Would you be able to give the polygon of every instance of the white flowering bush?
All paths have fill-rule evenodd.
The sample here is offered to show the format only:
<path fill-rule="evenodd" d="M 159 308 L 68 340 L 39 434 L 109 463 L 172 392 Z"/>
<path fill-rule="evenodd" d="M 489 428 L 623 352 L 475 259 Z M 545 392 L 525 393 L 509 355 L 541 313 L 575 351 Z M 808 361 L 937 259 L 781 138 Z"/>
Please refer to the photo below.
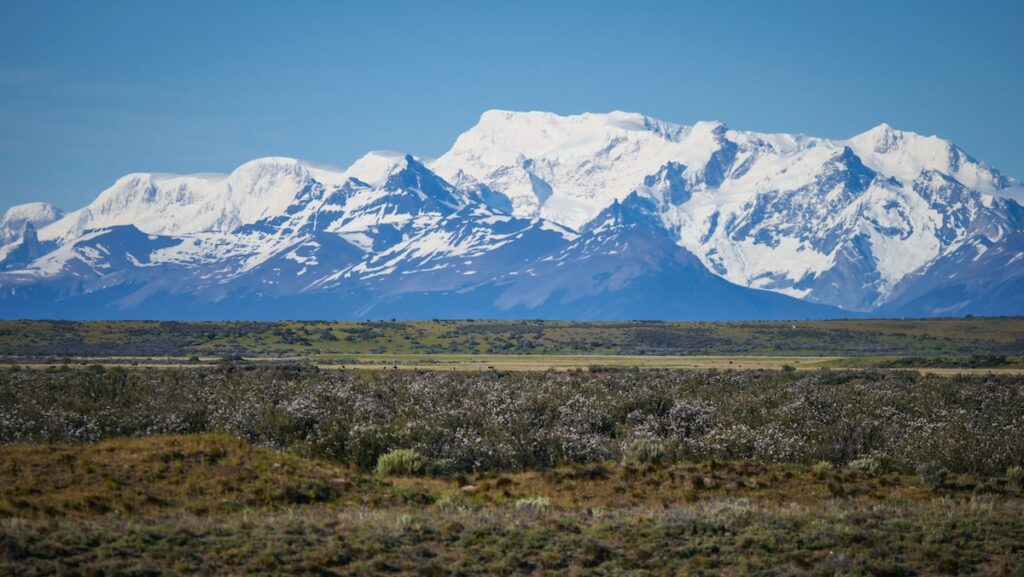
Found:
<path fill-rule="evenodd" d="M 1024 444 L 1024 378 L 1017 376 L 926 376 L 904 371 L 823 371 L 789 374 L 767 371 L 706 371 L 628 370 L 591 373 L 482 373 L 394 371 L 366 372 L 324 371 L 298 366 L 225 365 L 215 368 L 105 370 L 69 369 L 38 370 L 24 368 L 0 372 L 0 442 L 91 442 L 110 437 L 175 433 L 226 432 L 266 445 L 373 469 L 379 457 L 396 446 L 416 451 L 433 473 L 538 469 L 567 464 L 639 458 L 650 463 L 657 447 L 660 460 L 749 459 L 774 462 L 849 464 L 866 456 L 895 470 L 913 472 L 926 463 L 955 472 L 1001 473 L 1021 463 Z"/>

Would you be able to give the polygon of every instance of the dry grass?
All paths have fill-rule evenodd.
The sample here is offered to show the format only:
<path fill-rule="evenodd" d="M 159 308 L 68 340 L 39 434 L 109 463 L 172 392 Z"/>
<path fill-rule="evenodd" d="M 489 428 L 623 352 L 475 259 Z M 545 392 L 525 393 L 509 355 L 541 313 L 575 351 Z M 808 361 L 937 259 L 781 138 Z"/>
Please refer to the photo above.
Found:
<path fill-rule="evenodd" d="M 914 476 L 738 462 L 629 467 L 613 464 L 595 464 L 505 475 L 485 474 L 466 477 L 374 479 L 331 464 L 252 446 L 229 437 L 205 435 L 116 440 L 90 445 L 20 445 L 0 447 L 0 575 L 249 575 L 355 575 L 388 573 L 402 575 L 692 575 L 934 575 L 957 574 L 1020 575 L 1024 568 L 1024 495 L 1001 479 L 961 475 L 932 490 Z M 515 507 L 523 499 L 550 502 L 550 507 Z M 328 487 L 331 494 L 315 499 L 314 487 Z"/>
<path fill-rule="evenodd" d="M 163 511 L 202 513 L 240 510 L 248 508 L 280 508 L 317 502 L 332 506 L 378 504 L 393 497 L 377 489 L 371 480 L 344 467 L 252 445 L 225 435 L 195 435 L 191 436 L 158 436 L 135 439 L 115 439 L 93 444 L 75 445 L 61 444 L 43 445 L 21 444 L 0 446 L 0 516 L 37 517 L 154 514 Z"/>

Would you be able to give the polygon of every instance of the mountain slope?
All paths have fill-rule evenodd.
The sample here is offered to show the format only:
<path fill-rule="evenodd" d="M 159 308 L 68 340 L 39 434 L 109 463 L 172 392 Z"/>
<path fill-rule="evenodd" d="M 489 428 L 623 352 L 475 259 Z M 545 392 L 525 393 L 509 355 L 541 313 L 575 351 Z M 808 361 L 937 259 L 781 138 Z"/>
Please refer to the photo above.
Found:
<path fill-rule="evenodd" d="M 607 205 L 635 191 L 655 201 L 662 224 L 674 233 L 674 239 L 699 257 L 711 271 L 737 284 L 774 291 L 851 310 L 872 311 L 894 297 L 894 287 L 905 277 L 954 250 L 958 241 L 978 234 L 972 224 L 976 218 L 998 219 L 1006 204 L 995 199 L 1024 198 L 1020 183 L 979 162 L 946 141 L 880 126 L 846 141 L 730 130 L 720 123 L 701 122 L 691 126 L 674 125 L 636 114 L 618 112 L 562 117 L 549 113 L 486 112 L 477 125 L 459 137 L 452 149 L 431 165 L 442 175 L 460 174 L 510 198 L 516 215 L 538 215 L 571 227 L 580 227 Z M 942 179 L 949 179 L 964 188 L 958 197 L 935 201 L 944 193 Z"/>
<path fill-rule="evenodd" d="M 812 305 L 786 296 L 740 287 L 710 273 L 692 253 L 674 243 L 658 221 L 654 203 L 633 193 L 620 203 L 616 201 L 584 227 L 579 236 L 558 252 L 524 267 L 496 301 L 499 308 L 547 317 L 578 319 L 596 318 L 617 319 L 692 319 L 721 320 L 758 318 L 773 319 L 835 317 L 839 312 L 830 307 Z"/>

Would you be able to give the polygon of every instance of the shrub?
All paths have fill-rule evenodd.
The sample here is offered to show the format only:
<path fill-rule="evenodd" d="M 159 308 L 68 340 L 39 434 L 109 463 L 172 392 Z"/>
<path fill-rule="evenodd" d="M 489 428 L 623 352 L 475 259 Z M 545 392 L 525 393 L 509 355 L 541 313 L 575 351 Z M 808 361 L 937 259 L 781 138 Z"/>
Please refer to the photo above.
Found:
<path fill-rule="evenodd" d="M 377 462 L 376 469 L 376 473 L 380 476 L 402 476 L 415 475 L 421 472 L 424 466 L 424 459 L 419 453 L 413 450 L 405 449 L 397 449 L 380 456 Z"/>
<path fill-rule="evenodd" d="M 835 469 L 834 465 L 830 462 L 826 461 L 819 461 L 812 466 L 812 471 L 819 476 L 823 476 L 834 471 Z"/>
<path fill-rule="evenodd" d="M 949 472 L 946 468 L 937 463 L 931 462 L 920 465 L 917 471 L 921 478 L 923 483 L 932 489 L 936 489 L 945 485 Z"/>
<path fill-rule="evenodd" d="M 527 512 L 534 514 L 543 514 L 550 508 L 550 500 L 546 497 L 531 497 L 517 500 L 514 505 L 515 510 Z"/>
<path fill-rule="evenodd" d="M 435 503 L 440 510 L 448 512 L 469 510 L 472 506 L 466 497 L 464 491 L 449 491 L 442 495 Z"/>
<path fill-rule="evenodd" d="M 650 439 L 638 439 L 631 442 L 623 454 L 623 462 L 626 464 L 658 464 L 663 462 L 666 458 L 666 453 L 664 445 L 658 441 Z"/>
<path fill-rule="evenodd" d="M 0 370 L 0 442 L 82 442 L 165 433 L 225 432 L 258 443 L 372 470 L 381 455 L 398 446 L 420 450 L 425 472 L 517 471 L 621 459 L 641 462 L 746 459 L 777 463 L 813 463 L 822 459 L 838 466 L 868 455 L 892 470 L 911 471 L 932 460 L 954 472 L 1003 476 L 1024 455 L 1024 435 L 1006 435 L 1005 431 L 1018 430 L 1024 409 L 1024 387 L 1018 375 L 940 376 L 898 371 L 799 371 L 788 376 L 776 371 L 717 371 L 637 370 L 585 373 L 531 372 L 498 373 L 390 371 L 385 372 L 321 371 L 299 365 L 241 363 L 212 367 L 106 369 L 102 374 L 86 370 L 37 369 Z M 633 439 L 654 439 L 653 445 L 630 446 Z"/>
<path fill-rule="evenodd" d="M 848 468 L 852 470 L 865 472 L 871 474 L 875 474 L 880 473 L 883 469 L 881 462 L 876 459 L 868 457 L 855 459 L 848 464 Z"/>
<path fill-rule="evenodd" d="M 1024 489 L 1024 467 L 1017 465 L 1019 466 L 1012 466 L 1007 469 L 1006 474 L 1007 480 L 1011 487 L 1019 490 Z"/>

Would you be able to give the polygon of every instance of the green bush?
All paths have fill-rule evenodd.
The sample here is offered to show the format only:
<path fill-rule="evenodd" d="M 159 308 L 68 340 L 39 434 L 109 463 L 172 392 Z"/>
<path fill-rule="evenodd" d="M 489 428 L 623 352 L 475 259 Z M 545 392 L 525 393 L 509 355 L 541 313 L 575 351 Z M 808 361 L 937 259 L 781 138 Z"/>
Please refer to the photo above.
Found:
<path fill-rule="evenodd" d="M 472 505 L 463 491 L 450 491 L 443 494 L 436 502 L 437 507 L 442 511 L 450 512 L 455 511 L 466 511 L 471 509 Z"/>
<path fill-rule="evenodd" d="M 1006 475 L 1009 485 L 1017 490 L 1024 489 L 1024 467 L 1018 465 L 1009 467 L 1006 472 Z"/>
<path fill-rule="evenodd" d="M 623 454 L 623 464 L 658 464 L 666 461 L 666 452 L 664 444 L 658 441 L 649 439 L 637 439 L 630 443 Z"/>
<path fill-rule="evenodd" d="M 534 514 L 543 514 L 550 508 L 550 500 L 545 497 L 531 497 L 517 500 L 514 505 L 515 510 L 527 512 Z"/>
<path fill-rule="evenodd" d="M 921 478 L 923 483 L 932 489 L 936 489 L 944 486 L 950 472 L 946 468 L 937 463 L 931 462 L 920 465 L 917 471 Z"/>
<path fill-rule="evenodd" d="M 376 473 L 380 476 L 404 476 L 415 475 L 421 473 L 424 467 L 424 459 L 419 453 L 413 450 L 405 449 L 397 449 L 380 456 L 377 462 L 376 469 Z"/>
<path fill-rule="evenodd" d="M 819 461 L 812 466 L 812 471 L 819 476 L 823 476 L 834 471 L 835 467 L 831 462 L 827 461 Z"/>

